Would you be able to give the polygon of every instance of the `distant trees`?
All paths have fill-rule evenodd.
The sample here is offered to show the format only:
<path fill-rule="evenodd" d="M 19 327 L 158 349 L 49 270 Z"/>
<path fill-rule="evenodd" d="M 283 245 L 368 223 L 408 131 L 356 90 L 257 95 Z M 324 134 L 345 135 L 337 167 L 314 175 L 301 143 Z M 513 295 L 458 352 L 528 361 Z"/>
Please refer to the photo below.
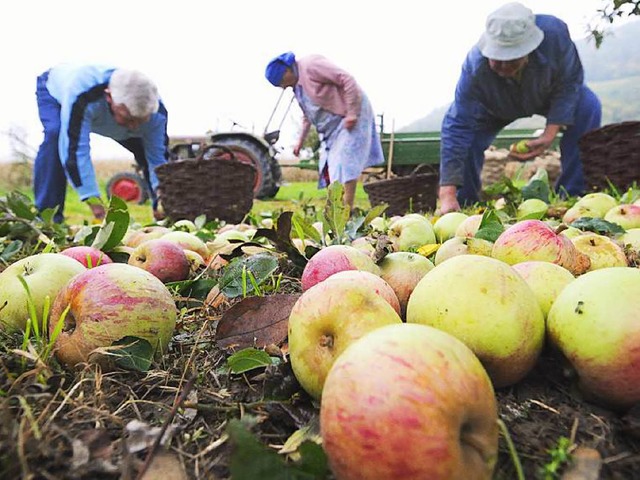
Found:
<path fill-rule="evenodd" d="M 601 14 L 602 20 L 607 24 L 611 24 L 619 18 L 640 15 L 640 0 L 605 0 L 602 8 L 597 11 Z M 591 33 L 595 41 L 596 47 L 599 47 L 602 43 L 606 34 L 604 27 L 600 26 L 591 28 Z"/>

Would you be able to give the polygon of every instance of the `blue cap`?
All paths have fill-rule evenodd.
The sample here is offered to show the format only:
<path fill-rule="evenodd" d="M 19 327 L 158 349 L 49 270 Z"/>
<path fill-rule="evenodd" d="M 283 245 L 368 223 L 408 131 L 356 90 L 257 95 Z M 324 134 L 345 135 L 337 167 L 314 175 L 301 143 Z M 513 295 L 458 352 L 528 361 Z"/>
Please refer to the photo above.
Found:
<path fill-rule="evenodd" d="M 285 72 L 287 68 L 292 66 L 295 61 L 295 56 L 293 52 L 286 52 L 271 60 L 267 66 L 265 72 L 265 76 L 270 83 L 275 86 L 280 86 Z"/>

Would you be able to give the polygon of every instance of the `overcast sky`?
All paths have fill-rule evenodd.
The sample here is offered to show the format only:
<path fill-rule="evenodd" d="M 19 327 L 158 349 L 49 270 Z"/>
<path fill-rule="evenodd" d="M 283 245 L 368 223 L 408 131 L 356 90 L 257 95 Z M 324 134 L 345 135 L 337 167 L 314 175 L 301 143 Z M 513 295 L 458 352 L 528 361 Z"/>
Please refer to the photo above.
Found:
<path fill-rule="evenodd" d="M 234 122 L 261 135 L 280 93 L 263 78 L 266 63 L 281 52 L 291 50 L 299 56 L 310 53 L 323 54 L 354 75 L 370 99 L 376 112 L 385 114 L 385 125 L 390 126 L 393 118 L 397 129 L 450 102 L 463 58 L 482 33 L 486 16 L 505 2 L 501 0 L 427 1 L 387 1 L 325 0 L 310 2 L 295 0 L 155 1 L 139 0 L 111 0 L 103 3 L 89 0 L 21 0 L 3 4 L 3 26 L 0 30 L 3 71 L 0 92 L 0 160 L 10 155 L 6 132 L 13 127 L 25 130 L 27 142 L 36 148 L 42 137 L 34 95 L 36 75 L 59 62 L 105 63 L 142 70 L 155 80 L 169 112 L 169 135 L 200 135 L 209 130 L 229 130 Z M 583 38 L 603 0 L 531 0 L 525 3 L 537 13 L 554 14 L 568 23 L 573 39 Z M 113 155 L 112 141 L 93 139 L 94 156 Z M 282 138 L 292 138 L 295 133 L 295 121 L 286 121 Z M 292 108 L 290 116 L 296 119 L 300 110 Z M 275 129 L 281 118 L 275 118 L 271 126 Z"/>

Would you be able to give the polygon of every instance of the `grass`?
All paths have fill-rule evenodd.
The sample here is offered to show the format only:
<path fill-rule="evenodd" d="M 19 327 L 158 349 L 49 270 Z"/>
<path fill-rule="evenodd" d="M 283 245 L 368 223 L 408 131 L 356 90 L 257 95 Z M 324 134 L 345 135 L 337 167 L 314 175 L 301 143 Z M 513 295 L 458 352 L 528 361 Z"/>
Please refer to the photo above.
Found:
<path fill-rule="evenodd" d="M 326 200 L 327 189 L 317 189 L 317 182 L 286 182 L 280 189 L 275 198 L 268 200 L 255 200 L 251 213 L 258 217 L 264 213 L 299 209 L 307 205 L 313 205 L 317 211 L 322 209 Z M 90 222 L 92 218 L 89 208 L 85 203 L 81 201 L 76 192 L 69 186 L 67 190 L 65 209 L 65 218 L 68 224 L 79 225 L 86 221 Z M 128 203 L 129 211 L 132 219 L 143 225 L 153 223 L 153 219 L 150 201 L 140 205 L 133 203 Z M 359 184 L 356 193 L 355 206 L 364 209 L 369 209 L 368 197 L 361 184 Z M 0 183 L 0 196 L 17 189 L 33 199 L 33 191 L 29 186 L 13 187 L 4 183 Z M 101 191 L 105 191 L 107 178 L 99 180 Z"/>

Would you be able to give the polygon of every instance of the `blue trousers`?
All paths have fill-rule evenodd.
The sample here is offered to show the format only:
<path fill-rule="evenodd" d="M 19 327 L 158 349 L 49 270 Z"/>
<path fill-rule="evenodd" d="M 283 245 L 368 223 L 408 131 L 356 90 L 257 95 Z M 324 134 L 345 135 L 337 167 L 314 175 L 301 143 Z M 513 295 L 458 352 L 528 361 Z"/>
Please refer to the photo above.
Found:
<path fill-rule="evenodd" d="M 601 121 L 601 104 L 596 95 L 587 87 L 583 86 L 581 90 L 575 116 L 575 123 L 567 127 L 562 136 L 560 143 L 561 162 L 562 172 L 556 183 L 555 188 L 558 193 L 575 196 L 584 194 L 586 186 L 578 146 L 578 141 L 586 132 L 600 127 Z M 487 123 L 475 132 L 469 155 L 465 164 L 464 177 L 464 185 L 458 189 L 457 196 L 460 205 L 470 205 L 478 201 L 482 186 L 481 181 L 481 173 L 484 161 L 484 152 L 491 144 L 499 132 L 510 122 L 502 123 L 497 121 Z"/>
<path fill-rule="evenodd" d="M 58 142 L 61 125 L 60 113 L 61 107 L 57 100 L 51 96 L 46 87 L 48 76 L 48 71 L 37 77 L 36 95 L 38 110 L 44 133 L 44 138 L 40 146 L 34 162 L 33 185 L 36 208 L 40 211 L 49 208 L 57 208 L 54 218 L 54 222 L 61 223 L 64 219 L 63 215 L 67 185 L 67 177 L 59 155 Z M 151 196 L 154 210 L 157 206 L 157 198 L 151 186 L 148 163 L 145 154 L 142 139 L 135 137 L 117 141 L 133 154 L 136 161 L 143 171 L 145 181 Z"/>

